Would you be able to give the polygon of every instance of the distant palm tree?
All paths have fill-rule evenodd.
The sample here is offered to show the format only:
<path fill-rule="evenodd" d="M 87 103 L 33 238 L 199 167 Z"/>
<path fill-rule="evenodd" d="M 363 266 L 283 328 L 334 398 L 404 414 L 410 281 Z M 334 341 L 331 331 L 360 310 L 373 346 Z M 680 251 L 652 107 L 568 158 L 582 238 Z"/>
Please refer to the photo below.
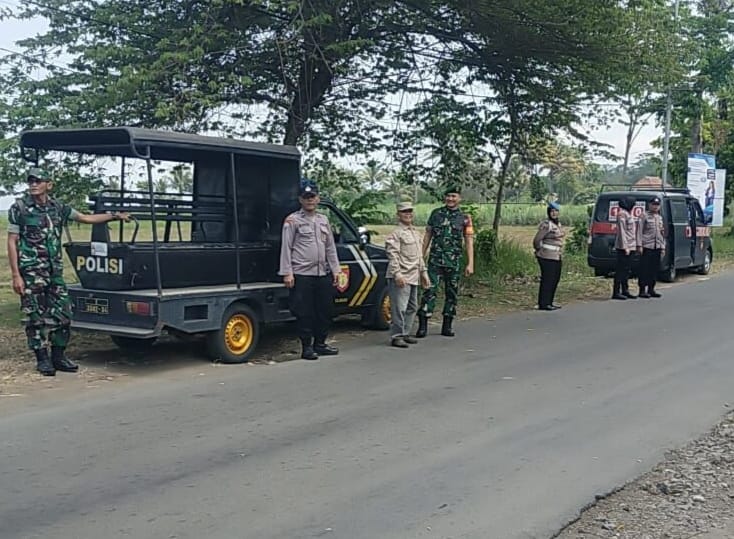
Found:
<path fill-rule="evenodd" d="M 374 160 L 369 160 L 363 170 L 359 174 L 360 179 L 372 190 L 379 189 L 388 179 L 388 174 L 384 167 L 384 165 Z"/>
<path fill-rule="evenodd" d="M 168 182 L 173 191 L 177 193 L 191 193 L 193 190 L 193 175 L 191 169 L 185 165 L 178 165 L 173 168 L 172 171 L 169 182 Z"/>

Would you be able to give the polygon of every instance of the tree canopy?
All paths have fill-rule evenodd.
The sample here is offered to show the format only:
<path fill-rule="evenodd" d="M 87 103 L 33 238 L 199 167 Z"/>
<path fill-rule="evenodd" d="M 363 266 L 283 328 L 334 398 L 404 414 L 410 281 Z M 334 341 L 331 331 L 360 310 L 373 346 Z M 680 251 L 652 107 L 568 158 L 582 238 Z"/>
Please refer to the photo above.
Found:
<path fill-rule="evenodd" d="M 350 155 L 368 158 L 377 151 L 393 157 L 405 183 L 464 183 L 501 198 L 514 155 L 525 160 L 533 143 L 565 134 L 585 142 L 578 128 L 586 110 L 600 99 L 615 99 L 621 95 L 649 95 L 671 80 L 679 62 L 672 13 L 665 0 L 307 0 L 25 0 L 12 16 L 22 19 L 44 17 L 49 30 L 19 42 L 20 51 L 5 58 L 6 70 L 0 75 L 4 93 L 0 100 L 4 186 L 14 184 L 13 138 L 21 129 L 38 127 L 130 125 L 222 134 L 299 145 L 305 152 L 312 171 L 316 162 Z"/>

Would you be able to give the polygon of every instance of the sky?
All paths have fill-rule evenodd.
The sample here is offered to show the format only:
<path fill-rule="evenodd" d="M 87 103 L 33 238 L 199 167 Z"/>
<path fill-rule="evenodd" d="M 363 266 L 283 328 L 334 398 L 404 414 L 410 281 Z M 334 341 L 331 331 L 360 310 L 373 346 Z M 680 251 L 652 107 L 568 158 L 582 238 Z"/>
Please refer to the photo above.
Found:
<path fill-rule="evenodd" d="M 28 21 L 0 21 L 0 49 L 5 49 L 19 52 L 20 48 L 15 44 L 18 40 L 38 34 L 46 28 L 45 22 L 41 19 Z M 593 132 L 593 138 L 599 142 L 611 145 L 610 151 L 619 156 L 623 156 L 625 143 L 626 127 L 620 124 L 614 124 L 608 127 L 598 129 Z M 644 126 L 639 135 L 633 144 L 630 158 L 630 162 L 634 162 L 639 155 L 653 151 L 651 142 L 662 135 L 662 129 L 651 123 Z M 6 210 L 12 202 L 14 197 L 0 197 L 0 210 Z M 0 7 L 16 5 L 16 0 L 0 0 Z M 4 50 L 0 50 L 0 59 L 8 53 Z M 592 126 L 581 126 L 586 132 Z"/>

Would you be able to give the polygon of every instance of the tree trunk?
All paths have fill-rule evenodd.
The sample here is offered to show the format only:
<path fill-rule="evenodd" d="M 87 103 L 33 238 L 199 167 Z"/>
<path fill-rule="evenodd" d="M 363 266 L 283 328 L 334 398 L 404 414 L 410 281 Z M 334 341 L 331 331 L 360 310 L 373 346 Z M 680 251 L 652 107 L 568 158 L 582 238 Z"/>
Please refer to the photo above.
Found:
<path fill-rule="evenodd" d="M 629 113 L 629 123 L 627 132 L 622 175 L 622 179 L 623 183 L 625 182 L 629 166 L 629 158 L 631 150 L 631 146 L 635 137 L 635 131 L 637 122 L 635 113 Z"/>
<path fill-rule="evenodd" d="M 302 61 L 297 84 L 292 88 L 293 96 L 289 109 L 283 145 L 296 145 L 306 131 L 308 123 L 314 111 L 322 102 L 333 81 L 333 75 L 330 67 L 323 58 L 318 51 L 310 51 L 311 56 L 306 58 Z"/>
<path fill-rule="evenodd" d="M 699 86 L 696 96 L 697 106 L 696 116 L 693 120 L 691 127 L 691 153 L 702 153 L 703 149 L 702 131 L 703 117 L 703 89 Z"/>
<path fill-rule="evenodd" d="M 501 171 L 498 180 L 497 198 L 496 202 L 492 228 L 495 234 L 497 234 L 501 220 L 502 203 L 507 173 L 515 148 L 514 126 L 510 128 L 513 129 L 501 167 Z"/>

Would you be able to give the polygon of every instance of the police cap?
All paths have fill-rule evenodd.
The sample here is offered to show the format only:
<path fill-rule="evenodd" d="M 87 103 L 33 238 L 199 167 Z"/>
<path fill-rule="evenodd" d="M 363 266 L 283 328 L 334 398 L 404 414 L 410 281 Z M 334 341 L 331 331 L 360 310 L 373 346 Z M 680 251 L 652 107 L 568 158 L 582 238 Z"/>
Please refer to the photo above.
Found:
<path fill-rule="evenodd" d="M 315 196 L 319 194 L 318 186 L 313 181 L 305 179 L 301 181 L 299 193 L 300 197 L 306 197 Z"/>

